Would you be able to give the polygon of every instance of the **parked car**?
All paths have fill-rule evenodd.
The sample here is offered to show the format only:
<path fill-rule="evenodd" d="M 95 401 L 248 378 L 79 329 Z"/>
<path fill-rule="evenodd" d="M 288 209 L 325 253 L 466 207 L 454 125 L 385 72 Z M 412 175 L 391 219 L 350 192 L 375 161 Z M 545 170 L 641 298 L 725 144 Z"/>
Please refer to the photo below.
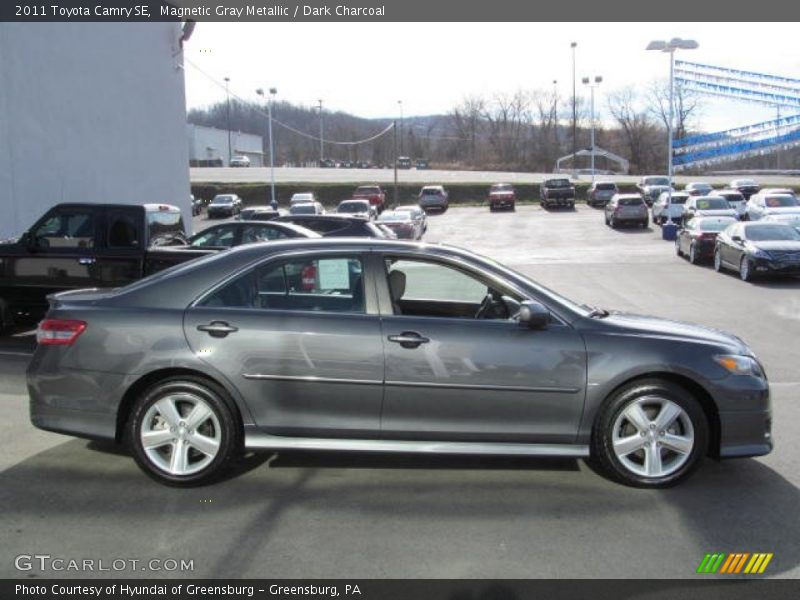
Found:
<path fill-rule="evenodd" d="M 800 232 L 795 228 L 783 223 L 766 222 L 746 223 L 739 222 L 728 227 L 717 236 L 714 254 L 714 267 L 717 272 L 727 269 L 738 271 L 741 279 L 749 282 L 760 275 L 800 275 Z"/>
<path fill-rule="evenodd" d="M 730 206 L 725 198 L 717 196 L 691 196 L 685 201 L 682 220 L 685 223 L 692 218 L 702 216 L 731 217 L 738 220 L 738 215 L 736 210 Z"/>
<path fill-rule="evenodd" d="M 760 191 L 760 186 L 753 179 L 736 179 L 731 181 L 728 187 L 737 190 L 744 196 L 745 200 L 749 200 L 750 196 L 754 195 Z"/>
<path fill-rule="evenodd" d="M 0 244 L 0 331 L 6 331 L 17 325 L 34 322 L 43 317 L 48 304 L 47 295 L 60 291 L 94 287 L 103 288 L 119 287 L 176 264 L 204 255 L 209 251 L 177 252 L 169 246 L 186 244 L 187 238 L 180 208 L 164 204 L 129 205 L 68 203 L 55 205 L 18 238 Z"/>
<path fill-rule="evenodd" d="M 365 216 L 369 219 L 373 219 L 377 217 L 377 209 L 371 205 L 370 201 L 366 199 L 351 199 L 340 202 L 335 212 L 338 214 L 355 215 Z"/>
<path fill-rule="evenodd" d="M 418 205 L 427 212 L 428 210 L 435 209 L 443 212 L 447 210 L 449 202 L 449 197 L 448 193 L 442 185 L 428 185 L 421 188 L 418 197 Z"/>
<path fill-rule="evenodd" d="M 590 186 L 587 193 L 587 202 L 589 206 L 605 206 L 612 197 L 619 192 L 617 185 L 613 182 L 607 181 L 597 181 Z"/>
<path fill-rule="evenodd" d="M 575 202 L 575 188 L 568 178 L 559 177 L 561 178 L 549 178 L 544 180 L 540 185 L 540 202 L 543 208 L 549 209 L 555 206 L 562 207 L 574 208 Z"/>
<path fill-rule="evenodd" d="M 686 256 L 691 264 L 696 264 L 702 260 L 712 260 L 714 253 L 717 234 L 737 220 L 733 217 L 724 216 L 722 217 L 696 217 L 689 220 L 678 232 L 676 239 L 676 252 L 678 256 Z"/>
<path fill-rule="evenodd" d="M 207 208 L 207 215 L 209 219 L 218 218 L 232 217 L 240 213 L 242 209 L 242 202 L 238 195 L 234 194 L 218 194 L 211 201 Z"/>
<path fill-rule="evenodd" d="M 202 212 L 203 205 L 203 201 L 201 198 L 197 198 L 193 195 L 190 195 L 190 200 L 192 216 L 199 216 Z"/>
<path fill-rule="evenodd" d="M 424 158 L 420 158 L 416 160 L 415 166 L 417 170 L 425 170 L 429 169 L 429 160 Z"/>
<path fill-rule="evenodd" d="M 378 185 L 364 185 L 356 188 L 356 189 L 352 196 L 353 199 L 367 199 L 375 209 L 378 214 L 384 210 L 385 206 L 385 191 Z"/>
<path fill-rule="evenodd" d="M 515 210 L 515 202 L 516 200 L 515 191 L 512 185 L 507 183 L 497 183 L 490 186 L 488 194 L 488 201 L 490 212 L 503 208 Z"/>
<path fill-rule="evenodd" d="M 681 222 L 685 204 L 689 197 L 688 193 L 684 192 L 673 191 L 670 196 L 669 187 L 658 198 L 653 204 L 651 208 L 653 224 L 664 225 L 669 219 L 677 224 Z"/>
<path fill-rule="evenodd" d="M 394 241 L 305 239 L 239 246 L 110 293 L 89 290 L 56 296 L 37 332 L 39 343 L 27 371 L 30 419 L 37 428 L 112 442 L 124 440 L 142 470 L 157 481 L 174 486 L 199 485 L 223 477 L 241 453 L 299 450 L 584 457 L 615 482 L 645 488 L 663 488 L 685 481 L 707 455 L 725 458 L 765 455 L 772 450 L 770 390 L 764 371 L 752 350 L 739 337 L 706 327 L 578 305 L 497 262 L 450 246 Z"/>
<path fill-rule="evenodd" d="M 787 188 L 765 188 L 759 191 L 766 195 L 788 195 L 792 196 L 797 197 L 797 195 L 793 189 Z"/>
<path fill-rule="evenodd" d="M 417 205 L 400 205 L 393 210 L 409 212 L 412 216 L 419 224 L 422 234 L 426 232 L 428 227 L 427 220 L 427 216 L 424 210 Z"/>
<path fill-rule="evenodd" d="M 763 191 L 750 197 L 747 203 L 743 220 L 756 221 L 768 215 L 800 213 L 800 204 L 796 196 L 788 194 L 775 194 Z"/>
<path fill-rule="evenodd" d="M 412 161 L 410 157 L 402 156 L 397 158 L 397 169 L 411 169 L 412 165 Z"/>
<path fill-rule="evenodd" d="M 291 196 L 290 201 L 290 206 L 296 204 L 301 203 L 318 202 L 317 198 L 314 192 L 304 192 L 300 193 L 295 193 Z"/>
<path fill-rule="evenodd" d="M 416 240 L 422 236 L 422 230 L 418 221 L 414 219 L 410 212 L 395 210 L 387 210 L 382 213 L 378 220 L 379 224 L 383 225 L 390 229 L 396 234 L 397 238 Z"/>
<path fill-rule="evenodd" d="M 741 219 L 745 213 L 746 209 L 746 200 L 743 194 L 737 190 L 733 189 L 722 189 L 720 190 L 716 190 L 710 195 L 714 196 L 718 196 L 726 199 L 730 207 L 734 209 L 737 214 L 737 218 Z"/>
<path fill-rule="evenodd" d="M 643 228 L 647 228 L 649 222 L 648 209 L 641 195 L 637 194 L 615 194 L 604 208 L 605 220 L 606 225 L 615 228 L 622 224 L 635 224 L 639 225 Z"/>
<path fill-rule="evenodd" d="M 354 168 L 355 166 L 355 161 L 349 160 L 350 159 L 346 159 L 341 161 L 340 160 L 339 167 L 342 168 Z"/>
<path fill-rule="evenodd" d="M 284 214 L 288 214 L 286 210 L 273 208 L 271 205 L 265 205 L 263 206 L 250 206 L 243 208 L 239 215 L 235 218 L 238 220 L 253 221 L 270 221 Z"/>
<path fill-rule="evenodd" d="M 670 181 L 668 177 L 664 176 L 646 176 L 641 178 L 636 187 L 648 206 L 652 206 L 662 193 L 670 190 Z"/>
<path fill-rule="evenodd" d="M 282 223 L 255 221 L 232 221 L 210 227 L 190 237 L 185 248 L 203 248 L 224 249 L 244 244 L 293 238 L 297 237 L 312 238 L 322 237 L 319 234 L 306 228 L 290 223 Z"/>
<path fill-rule="evenodd" d="M 387 237 L 387 233 L 375 223 L 364 217 L 330 214 L 322 215 L 290 215 L 277 218 L 276 222 L 290 222 L 315 231 L 325 237 L 364 237 L 383 238 Z"/>
<path fill-rule="evenodd" d="M 326 213 L 321 203 L 317 202 L 306 202 L 302 203 L 298 203 L 292 204 L 289 208 L 290 215 L 301 215 L 305 214 L 320 215 Z"/>
<path fill-rule="evenodd" d="M 705 182 L 689 182 L 684 187 L 684 191 L 688 193 L 691 196 L 706 196 L 710 195 L 713 191 L 713 186 Z"/>
<path fill-rule="evenodd" d="M 250 167 L 251 163 L 249 158 L 244 155 L 236 155 L 231 158 L 229 165 L 231 167 L 238 167 L 243 168 Z"/>

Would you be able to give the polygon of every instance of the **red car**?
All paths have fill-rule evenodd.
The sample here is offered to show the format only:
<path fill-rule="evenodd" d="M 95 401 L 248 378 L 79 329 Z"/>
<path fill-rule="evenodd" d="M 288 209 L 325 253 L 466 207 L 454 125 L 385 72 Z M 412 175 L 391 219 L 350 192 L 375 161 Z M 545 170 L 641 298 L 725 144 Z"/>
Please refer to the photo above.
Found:
<path fill-rule="evenodd" d="M 496 210 L 503 208 L 507 208 L 511 210 L 515 210 L 515 192 L 513 187 L 511 184 L 501 183 L 491 185 L 488 196 L 488 200 L 490 211 L 494 212 Z"/>
<path fill-rule="evenodd" d="M 385 194 L 379 185 L 366 185 L 364 186 L 359 186 L 353 194 L 352 199 L 365 199 L 369 200 L 370 204 L 375 207 L 378 213 L 383 211 L 385 204 Z"/>

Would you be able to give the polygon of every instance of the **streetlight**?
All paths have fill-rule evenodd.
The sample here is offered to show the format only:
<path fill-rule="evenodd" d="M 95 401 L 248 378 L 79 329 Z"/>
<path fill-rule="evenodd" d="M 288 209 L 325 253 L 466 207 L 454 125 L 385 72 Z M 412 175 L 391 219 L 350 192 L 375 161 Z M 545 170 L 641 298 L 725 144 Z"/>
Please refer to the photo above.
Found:
<path fill-rule="evenodd" d="M 557 104 L 558 102 L 558 93 L 557 80 L 553 80 L 554 91 L 553 102 L 554 124 L 554 142 L 556 150 L 556 158 L 560 154 L 559 147 L 558 120 Z"/>
<path fill-rule="evenodd" d="M 572 126 L 573 150 L 572 162 L 574 175 L 576 172 L 577 136 L 577 110 L 576 87 L 576 50 L 577 42 L 571 42 L 572 56 L 572 70 L 573 84 L 572 107 L 573 111 Z"/>
<path fill-rule="evenodd" d="M 269 88 L 270 97 L 267 101 L 268 115 L 268 131 L 269 143 L 270 165 L 271 191 L 271 204 L 275 209 L 277 206 L 277 202 L 275 196 L 274 163 L 274 149 L 272 131 L 272 104 L 274 96 L 277 92 L 276 88 Z M 264 96 L 264 90 L 260 88 L 255 91 L 259 96 Z"/>
<path fill-rule="evenodd" d="M 696 40 L 686 40 L 679 38 L 674 38 L 669 41 L 659 40 L 651 41 L 645 49 L 648 50 L 659 51 L 669 53 L 670 57 L 669 102 L 669 114 L 667 126 L 668 132 L 668 182 L 669 186 L 668 193 L 667 206 L 671 206 L 671 201 L 673 186 L 673 136 L 674 102 L 673 98 L 674 86 L 674 54 L 677 49 L 688 50 L 696 49 L 700 46 Z M 671 212 L 668 207 L 668 223 L 672 225 Z"/>
<path fill-rule="evenodd" d="M 404 133 L 403 124 L 403 100 L 398 100 L 397 102 L 399 106 L 400 114 L 400 136 L 399 134 L 400 142 L 400 155 L 404 157 L 403 140 L 403 131 Z"/>
<path fill-rule="evenodd" d="M 595 179 L 595 125 L 594 102 L 594 90 L 602 81 L 602 76 L 595 76 L 593 81 L 588 77 L 582 78 L 582 83 L 589 86 L 591 91 L 591 182 L 594 183 Z"/>
<path fill-rule="evenodd" d="M 319 122 L 320 130 L 320 167 L 324 166 L 323 165 L 324 156 L 323 125 L 323 99 L 318 99 L 319 107 L 319 116 L 320 124 Z"/>
<path fill-rule="evenodd" d="M 232 158 L 231 143 L 231 134 L 230 111 L 230 102 L 229 85 L 230 77 L 224 77 L 225 84 L 226 98 L 227 127 L 228 149 L 228 165 L 229 167 Z"/>

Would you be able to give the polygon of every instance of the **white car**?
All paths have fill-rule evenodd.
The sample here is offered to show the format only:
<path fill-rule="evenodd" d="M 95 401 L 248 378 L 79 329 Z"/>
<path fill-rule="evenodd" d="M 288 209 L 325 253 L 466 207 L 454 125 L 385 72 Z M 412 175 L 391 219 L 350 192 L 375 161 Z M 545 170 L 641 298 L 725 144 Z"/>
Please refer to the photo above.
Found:
<path fill-rule="evenodd" d="M 692 196 L 685 201 L 682 219 L 684 223 L 695 217 L 732 217 L 738 219 L 737 211 L 731 207 L 725 198 L 717 196 Z"/>
<path fill-rule="evenodd" d="M 709 195 L 714 196 L 718 196 L 726 199 L 730 207 L 734 209 L 737 214 L 737 218 L 741 219 L 745 213 L 746 209 L 746 203 L 747 201 L 743 193 L 735 189 L 723 189 L 721 190 L 716 190 Z"/>
<path fill-rule="evenodd" d="M 304 203 L 300 202 L 291 205 L 289 209 L 289 215 L 318 215 L 325 214 L 325 211 L 322 205 L 318 202 L 306 202 Z"/>
<path fill-rule="evenodd" d="M 250 160 L 247 156 L 241 155 L 236 155 L 231 158 L 229 165 L 231 167 L 249 167 L 251 163 L 250 164 Z"/>
<path fill-rule="evenodd" d="M 305 192 L 301 193 L 297 193 L 293 194 L 290 200 L 290 206 L 295 204 L 302 203 L 317 202 L 317 198 L 313 192 Z"/>
<path fill-rule="evenodd" d="M 800 212 L 796 213 L 772 214 L 764 217 L 763 222 L 777 222 L 787 224 L 800 231 Z"/>
<path fill-rule="evenodd" d="M 377 217 L 377 212 L 376 208 L 372 206 L 368 199 L 349 199 L 340 202 L 335 212 L 338 214 L 353 215 L 364 216 L 371 220 Z"/>
<path fill-rule="evenodd" d="M 673 191 L 669 199 L 670 193 L 666 190 L 659 195 L 657 200 L 652 204 L 652 219 L 653 223 L 663 225 L 669 220 L 677 224 L 681 221 L 683 215 L 685 202 L 690 198 L 688 192 L 678 191 Z"/>
<path fill-rule="evenodd" d="M 800 213 L 800 203 L 795 195 L 788 193 L 775 193 L 765 190 L 754 195 L 748 200 L 744 217 L 744 220 L 755 221 L 759 220 L 769 215 L 789 214 Z"/>

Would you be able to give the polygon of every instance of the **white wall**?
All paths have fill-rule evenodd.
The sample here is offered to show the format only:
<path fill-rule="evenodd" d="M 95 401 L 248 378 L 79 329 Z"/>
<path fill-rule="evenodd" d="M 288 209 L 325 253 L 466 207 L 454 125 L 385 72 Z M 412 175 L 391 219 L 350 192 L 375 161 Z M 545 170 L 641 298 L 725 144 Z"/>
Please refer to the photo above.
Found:
<path fill-rule="evenodd" d="M 51 206 L 60 202 L 129 203 L 165 202 L 181 206 L 187 227 L 191 226 L 184 78 L 179 51 L 180 23 L 9 23 L 0 23 L 0 222 L 0 238 L 20 234 Z"/>

